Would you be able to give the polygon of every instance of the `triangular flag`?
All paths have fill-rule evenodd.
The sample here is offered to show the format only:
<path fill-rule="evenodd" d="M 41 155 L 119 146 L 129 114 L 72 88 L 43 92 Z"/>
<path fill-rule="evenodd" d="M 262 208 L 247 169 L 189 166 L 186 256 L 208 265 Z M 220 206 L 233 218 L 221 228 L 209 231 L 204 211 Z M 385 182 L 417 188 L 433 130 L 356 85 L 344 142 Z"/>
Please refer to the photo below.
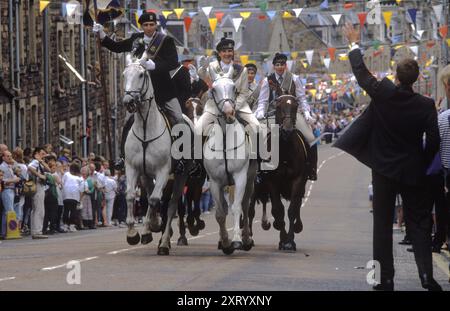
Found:
<path fill-rule="evenodd" d="M 411 51 L 417 56 L 418 54 L 418 46 L 416 45 L 414 46 L 410 46 Z"/>
<path fill-rule="evenodd" d="M 240 25 L 243 19 L 244 18 L 233 18 L 232 21 L 233 21 L 233 25 L 235 29 L 236 32 L 238 32 Z"/>
<path fill-rule="evenodd" d="M 329 47 L 328 49 L 329 55 L 332 61 L 336 60 L 335 59 L 335 56 L 336 48 L 332 47 Z"/>
<path fill-rule="evenodd" d="M 309 89 L 309 91 L 311 94 L 313 98 L 315 98 L 317 91 L 316 89 Z"/>
<path fill-rule="evenodd" d="M 332 79 L 332 80 L 336 80 L 337 75 L 335 74 L 329 74 Z"/>
<path fill-rule="evenodd" d="M 186 33 L 188 33 L 192 22 L 192 18 L 190 17 L 184 17 L 184 21 L 185 29 Z"/>
<path fill-rule="evenodd" d="M 299 17 L 303 9 L 304 8 L 297 8 L 292 10 L 294 11 L 297 18 Z"/>
<path fill-rule="evenodd" d="M 281 17 L 286 18 L 292 18 L 293 16 L 288 11 L 284 11 L 283 16 Z"/>
<path fill-rule="evenodd" d="M 329 6 L 328 1 L 329 0 L 325 0 L 320 4 L 320 8 L 323 9 L 328 9 Z"/>
<path fill-rule="evenodd" d="M 208 18 L 211 11 L 213 8 L 212 6 L 207 6 L 209 7 L 202 7 L 202 9 L 204 13 Z"/>
<path fill-rule="evenodd" d="M 259 7 L 261 11 L 265 12 L 267 10 L 268 4 L 267 0 L 260 0 L 258 4 Z"/>
<path fill-rule="evenodd" d="M 249 57 L 248 55 L 240 55 L 240 59 L 243 66 L 244 64 L 244 66 L 248 63 Z"/>
<path fill-rule="evenodd" d="M 333 14 L 331 15 L 334 20 L 336 24 L 337 25 L 338 25 L 340 20 L 342 16 L 342 14 Z"/>
<path fill-rule="evenodd" d="M 217 24 L 217 18 L 210 18 L 208 19 L 211 30 L 211 31 L 214 35 L 215 31 Z"/>
<path fill-rule="evenodd" d="M 306 62 L 304 62 L 303 58 L 301 61 L 300 59 L 300 62 L 303 66 L 305 69 L 309 66 L 308 65 Z"/>
<path fill-rule="evenodd" d="M 196 15 L 199 13 L 195 12 L 189 12 L 188 14 L 191 19 Z"/>
<path fill-rule="evenodd" d="M 364 25 L 366 20 L 367 14 L 367 12 L 364 12 L 356 14 L 358 15 L 358 17 L 360 24 L 361 29 Z"/>
<path fill-rule="evenodd" d="M 267 16 L 265 15 L 258 15 L 258 19 L 261 20 L 266 20 L 267 18 Z"/>
<path fill-rule="evenodd" d="M 220 23 L 222 22 L 222 17 L 223 19 L 224 13 L 222 12 L 216 12 L 215 15 L 219 24 Z"/>
<path fill-rule="evenodd" d="M 138 26 L 140 26 L 140 23 L 138 22 L 139 18 L 138 12 L 135 12 L 134 16 L 135 14 L 135 18 L 136 24 Z"/>
<path fill-rule="evenodd" d="M 443 4 L 437 4 L 439 5 L 434 5 L 433 8 L 434 11 L 437 19 L 437 22 L 440 22 L 442 16 Z"/>
<path fill-rule="evenodd" d="M 213 52 L 213 50 L 211 49 L 206 49 L 206 54 L 207 56 L 211 56 Z"/>
<path fill-rule="evenodd" d="M 400 6 L 400 4 L 402 0 L 396 0 L 398 6 L 399 4 Z"/>
<path fill-rule="evenodd" d="M 40 13 L 42 13 L 49 4 L 51 2 L 49 1 L 40 0 L 39 5 L 40 9 Z"/>
<path fill-rule="evenodd" d="M 277 12 L 275 11 L 268 11 L 266 12 L 270 19 L 271 19 L 272 21 L 275 16 Z"/>
<path fill-rule="evenodd" d="M 241 6 L 241 4 L 237 3 L 233 4 L 230 4 L 229 7 L 231 9 L 236 8 Z"/>
<path fill-rule="evenodd" d="M 249 18 L 250 17 L 252 13 L 250 12 L 240 12 L 240 17 L 241 15 L 244 19 L 244 20 Z"/>
<path fill-rule="evenodd" d="M 441 35 L 444 40 L 447 36 L 448 32 L 448 25 L 444 25 L 444 26 L 439 27 L 439 32 Z"/>
<path fill-rule="evenodd" d="M 417 34 L 419 35 L 419 41 L 421 39 L 423 34 L 425 30 L 417 30 Z"/>
<path fill-rule="evenodd" d="M 312 64 L 312 60 L 314 52 L 314 50 L 309 50 L 305 51 L 305 52 L 307 59 L 307 60 L 310 66 Z"/>
<path fill-rule="evenodd" d="M 324 64 L 327 69 L 329 69 L 331 59 L 329 58 L 324 58 L 323 61 Z"/>
<path fill-rule="evenodd" d="M 344 9 L 350 9 L 354 7 L 356 5 L 353 3 L 345 3 L 344 5 Z"/>
<path fill-rule="evenodd" d="M 408 12 L 410 16 L 413 23 L 414 25 L 416 22 L 417 9 L 413 8 L 414 9 L 408 9 Z"/>
<path fill-rule="evenodd" d="M 450 38 L 445 40 L 447 41 L 447 44 L 450 48 Z"/>
<path fill-rule="evenodd" d="M 167 17 L 173 13 L 173 11 L 163 10 L 162 13 L 165 19 L 167 19 Z"/>
<path fill-rule="evenodd" d="M 66 3 L 65 8 L 66 6 L 66 12 L 68 16 L 72 16 L 75 12 L 76 9 L 78 8 L 79 4 L 73 3 Z"/>
<path fill-rule="evenodd" d="M 178 19 L 181 19 L 181 16 L 185 9 L 183 8 L 178 8 L 174 9 L 174 10 L 176 14 Z"/>
<path fill-rule="evenodd" d="M 390 26 L 392 15 L 392 11 L 385 11 L 382 13 L 386 23 L 388 29 Z"/>
<path fill-rule="evenodd" d="M 298 56 L 298 52 L 291 52 L 291 58 L 295 60 Z"/>

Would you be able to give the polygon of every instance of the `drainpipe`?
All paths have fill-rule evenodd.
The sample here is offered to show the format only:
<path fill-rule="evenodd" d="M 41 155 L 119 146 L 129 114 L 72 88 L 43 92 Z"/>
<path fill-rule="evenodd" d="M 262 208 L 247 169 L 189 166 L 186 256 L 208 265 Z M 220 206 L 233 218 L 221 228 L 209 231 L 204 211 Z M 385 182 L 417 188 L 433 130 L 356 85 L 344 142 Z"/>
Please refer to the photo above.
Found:
<path fill-rule="evenodd" d="M 43 13 L 43 39 L 44 43 L 43 47 L 44 61 L 44 142 L 47 144 L 49 141 L 49 126 L 50 120 L 49 113 L 50 115 L 49 108 L 49 83 L 50 79 L 49 74 L 49 50 L 48 43 L 49 45 L 48 28 L 48 6 Z"/>
<path fill-rule="evenodd" d="M 87 138 L 86 134 L 87 120 L 87 116 L 86 89 L 87 81 L 81 84 L 81 94 L 82 116 L 82 154 L 84 158 L 87 158 Z M 82 18 L 81 17 L 80 30 L 80 59 L 81 73 L 82 77 L 86 80 L 86 74 L 85 53 L 85 42 L 86 44 L 85 35 L 85 31 Z"/>
<path fill-rule="evenodd" d="M 13 16 L 14 12 L 13 11 L 13 0 L 9 0 L 8 3 L 8 31 L 9 35 L 10 59 L 9 74 L 10 72 L 11 87 L 13 88 L 15 85 L 15 77 L 13 68 L 14 66 L 14 48 L 13 29 L 14 31 Z M 15 98 L 11 100 L 10 107 L 11 111 L 14 111 Z M 14 132 L 14 126 L 10 129 L 11 131 L 11 136 L 8 138 L 13 142 L 14 137 L 12 133 Z M 14 143 L 9 147 L 13 148 L 14 147 Z M 14 125 L 14 122 L 10 123 Z"/>

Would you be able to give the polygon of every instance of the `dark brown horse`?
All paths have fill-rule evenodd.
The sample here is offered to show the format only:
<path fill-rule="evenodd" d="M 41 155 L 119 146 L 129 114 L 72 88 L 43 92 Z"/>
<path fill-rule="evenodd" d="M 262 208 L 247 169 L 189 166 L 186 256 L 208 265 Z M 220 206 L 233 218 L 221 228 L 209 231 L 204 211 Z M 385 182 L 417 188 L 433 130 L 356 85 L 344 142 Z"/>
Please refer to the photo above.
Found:
<path fill-rule="evenodd" d="M 310 148 L 304 137 L 295 127 L 298 105 L 296 98 L 290 95 L 281 95 L 275 102 L 275 121 L 279 126 L 280 131 L 279 148 L 279 162 L 278 167 L 274 170 L 265 172 L 262 176 L 262 181 L 267 187 L 269 191 L 272 208 L 271 212 L 274 218 L 273 227 L 280 232 L 279 250 L 296 251 L 296 244 L 294 241 L 294 234 L 299 233 L 303 230 L 303 226 L 300 216 L 300 209 L 305 192 L 305 188 L 307 180 L 307 156 Z M 290 202 L 287 210 L 289 222 L 289 227 L 286 232 L 285 215 L 285 209 L 281 199 L 283 198 Z M 270 142 L 270 136 L 268 139 L 268 145 L 271 149 Z"/>

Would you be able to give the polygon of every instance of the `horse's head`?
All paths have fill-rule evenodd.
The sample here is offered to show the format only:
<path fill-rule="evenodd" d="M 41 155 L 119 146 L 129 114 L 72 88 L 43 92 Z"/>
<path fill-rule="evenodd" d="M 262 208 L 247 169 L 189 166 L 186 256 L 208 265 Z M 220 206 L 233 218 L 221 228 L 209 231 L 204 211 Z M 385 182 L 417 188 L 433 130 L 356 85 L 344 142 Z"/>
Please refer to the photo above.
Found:
<path fill-rule="evenodd" d="M 137 109 L 147 101 L 151 101 L 153 97 L 153 89 L 149 73 L 141 66 L 137 60 L 132 58 L 131 55 L 126 55 L 126 65 L 125 69 L 123 73 L 124 79 L 124 91 L 123 102 L 127 109 L 130 113 L 134 113 Z"/>
<path fill-rule="evenodd" d="M 190 97 L 185 103 L 185 109 L 187 117 L 193 121 L 203 113 L 203 106 L 200 99 L 196 97 Z"/>
<path fill-rule="evenodd" d="M 236 87 L 232 78 L 234 70 L 232 66 L 227 74 L 219 73 L 214 71 L 210 72 L 213 82 L 211 92 L 213 99 L 217 106 L 219 110 L 225 117 L 225 121 L 228 123 L 233 123 L 235 120 L 235 108 L 237 93 Z"/>
<path fill-rule="evenodd" d="M 297 115 L 298 103 L 295 97 L 291 95 L 283 95 L 277 98 L 276 104 L 275 121 L 280 126 L 281 130 L 281 135 L 284 136 L 288 135 L 295 129 L 296 119 Z"/>

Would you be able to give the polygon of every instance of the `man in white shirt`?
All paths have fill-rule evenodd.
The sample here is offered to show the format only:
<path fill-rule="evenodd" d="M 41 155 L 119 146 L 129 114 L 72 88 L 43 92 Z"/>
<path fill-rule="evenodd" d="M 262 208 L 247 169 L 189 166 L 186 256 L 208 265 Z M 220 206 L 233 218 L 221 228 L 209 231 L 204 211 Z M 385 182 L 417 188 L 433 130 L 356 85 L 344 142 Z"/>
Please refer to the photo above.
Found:
<path fill-rule="evenodd" d="M 249 96 L 247 102 L 250 108 L 254 113 L 256 109 L 261 87 L 261 84 L 258 84 L 255 80 L 257 69 L 256 65 L 251 63 L 249 63 L 244 66 L 247 68 L 248 76 L 248 82 Z"/>
<path fill-rule="evenodd" d="M 6 238 L 6 229 L 7 224 L 6 221 L 7 213 L 14 210 L 15 185 L 20 182 L 20 178 L 14 174 L 13 167 L 15 162 L 10 151 L 7 150 L 3 152 L 2 159 L 3 161 L 0 165 L 0 169 L 3 173 L 3 180 L 4 186 L 2 191 L 0 192 L 3 205 L 3 211 L 1 229 L 2 238 Z"/>
<path fill-rule="evenodd" d="M 304 87 L 299 77 L 291 72 L 287 71 L 287 56 L 278 52 L 273 59 L 274 72 L 263 80 L 261 85 L 261 89 L 258 100 L 258 105 L 255 112 L 255 116 L 259 120 L 265 119 L 267 112 L 276 109 L 272 104 L 281 94 L 276 90 L 280 90 L 284 94 L 288 94 L 296 97 L 299 104 L 296 123 L 296 127 L 304 136 L 310 145 L 315 139 L 311 126 L 307 123 L 314 121 L 310 113 L 310 107 L 306 100 Z M 317 180 L 317 144 L 311 147 L 308 155 L 309 169 L 309 174 L 308 179 L 313 180 Z"/>

